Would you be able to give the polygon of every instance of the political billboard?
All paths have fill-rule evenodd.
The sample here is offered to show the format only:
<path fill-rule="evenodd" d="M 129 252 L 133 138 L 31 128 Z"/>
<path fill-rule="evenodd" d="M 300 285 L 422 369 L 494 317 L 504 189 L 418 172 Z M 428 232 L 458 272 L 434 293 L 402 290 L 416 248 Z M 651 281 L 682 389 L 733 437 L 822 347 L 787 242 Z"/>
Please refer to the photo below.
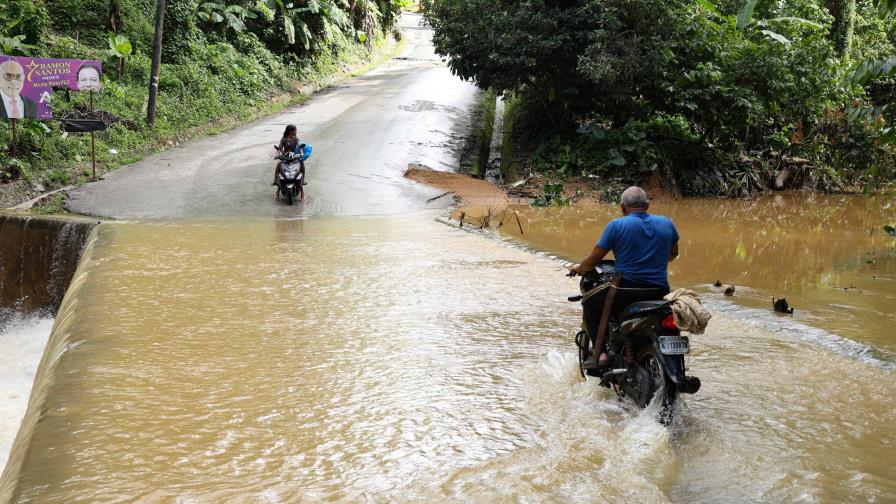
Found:
<path fill-rule="evenodd" d="M 53 119 L 51 104 L 53 88 L 60 88 L 78 91 L 100 91 L 102 87 L 102 68 L 101 61 L 23 57 L 0 55 L 0 98 L 2 102 L 0 109 L 0 119 L 17 119 L 26 118 L 44 120 Z"/>

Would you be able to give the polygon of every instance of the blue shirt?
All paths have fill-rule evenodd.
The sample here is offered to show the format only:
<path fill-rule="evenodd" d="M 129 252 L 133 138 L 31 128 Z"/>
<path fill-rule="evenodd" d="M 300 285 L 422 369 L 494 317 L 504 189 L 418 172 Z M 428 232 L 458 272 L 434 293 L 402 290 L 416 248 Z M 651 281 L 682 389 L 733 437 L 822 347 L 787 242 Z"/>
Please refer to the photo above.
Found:
<path fill-rule="evenodd" d="M 622 271 L 624 280 L 629 282 L 660 285 L 668 288 L 668 274 L 667 269 L 672 245 L 678 242 L 679 235 L 672 221 L 666 217 L 649 214 L 645 212 L 635 212 L 623 217 L 612 220 L 605 229 L 597 245 L 603 249 L 614 253 L 617 271 Z"/>

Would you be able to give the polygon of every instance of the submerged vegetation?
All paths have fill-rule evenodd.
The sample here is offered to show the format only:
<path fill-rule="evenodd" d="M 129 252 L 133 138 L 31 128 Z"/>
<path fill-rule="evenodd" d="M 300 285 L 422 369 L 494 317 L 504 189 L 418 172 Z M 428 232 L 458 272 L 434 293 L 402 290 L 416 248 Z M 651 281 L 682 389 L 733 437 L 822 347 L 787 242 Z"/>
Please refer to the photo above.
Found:
<path fill-rule="evenodd" d="M 400 10 L 399 0 L 315 0 L 288 2 L 281 0 L 224 0 L 213 2 L 190 0 L 167 1 L 157 121 L 152 129 L 145 124 L 156 0 L 0 0 L 0 45 L 4 54 L 102 60 L 104 64 L 104 91 L 95 101 L 102 114 L 90 112 L 87 93 L 55 93 L 53 110 L 56 118 L 102 117 L 111 127 L 96 136 L 97 160 L 107 168 L 134 160 L 148 151 L 196 134 L 237 123 L 295 102 L 304 92 L 326 84 L 335 76 L 386 54 Z M 24 120 L 19 123 L 18 159 L 10 159 L 12 137 L 9 122 L 0 120 L 0 182 L 23 178 L 56 186 L 84 179 L 89 174 L 90 135 L 65 135 L 57 122 Z"/>
<path fill-rule="evenodd" d="M 896 180 L 896 110 L 891 105 L 896 94 L 896 2 L 864 0 L 669 0 L 528 0 L 499 4 L 486 0 L 438 0 L 426 4 L 426 18 L 435 30 L 435 46 L 455 74 L 501 94 L 514 96 L 514 142 L 521 145 L 530 169 L 563 177 L 589 176 L 616 183 L 653 181 L 684 194 L 741 196 L 772 187 L 806 186 L 824 190 L 873 189 Z"/>

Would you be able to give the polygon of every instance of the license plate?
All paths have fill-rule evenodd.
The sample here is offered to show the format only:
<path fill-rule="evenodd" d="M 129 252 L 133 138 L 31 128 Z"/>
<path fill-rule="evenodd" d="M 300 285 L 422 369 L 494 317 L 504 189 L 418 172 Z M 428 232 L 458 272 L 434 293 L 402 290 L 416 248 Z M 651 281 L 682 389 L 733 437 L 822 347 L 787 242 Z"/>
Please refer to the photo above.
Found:
<path fill-rule="evenodd" d="M 687 337 L 683 336 L 660 336 L 659 339 L 661 353 L 668 355 L 677 355 L 689 353 L 689 341 Z"/>

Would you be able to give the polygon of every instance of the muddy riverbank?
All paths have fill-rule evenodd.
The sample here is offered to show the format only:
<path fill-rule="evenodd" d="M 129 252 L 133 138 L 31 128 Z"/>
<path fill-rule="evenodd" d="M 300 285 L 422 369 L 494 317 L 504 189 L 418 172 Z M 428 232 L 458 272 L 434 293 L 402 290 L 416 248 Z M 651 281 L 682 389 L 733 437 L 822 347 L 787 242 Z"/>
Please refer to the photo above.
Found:
<path fill-rule="evenodd" d="M 404 173 L 405 177 L 416 182 L 437 188 L 443 191 L 436 198 L 446 198 L 460 204 L 481 207 L 505 208 L 509 204 L 522 203 L 522 199 L 510 197 L 504 190 L 486 181 L 450 171 L 437 171 L 423 165 L 411 164 Z"/>

